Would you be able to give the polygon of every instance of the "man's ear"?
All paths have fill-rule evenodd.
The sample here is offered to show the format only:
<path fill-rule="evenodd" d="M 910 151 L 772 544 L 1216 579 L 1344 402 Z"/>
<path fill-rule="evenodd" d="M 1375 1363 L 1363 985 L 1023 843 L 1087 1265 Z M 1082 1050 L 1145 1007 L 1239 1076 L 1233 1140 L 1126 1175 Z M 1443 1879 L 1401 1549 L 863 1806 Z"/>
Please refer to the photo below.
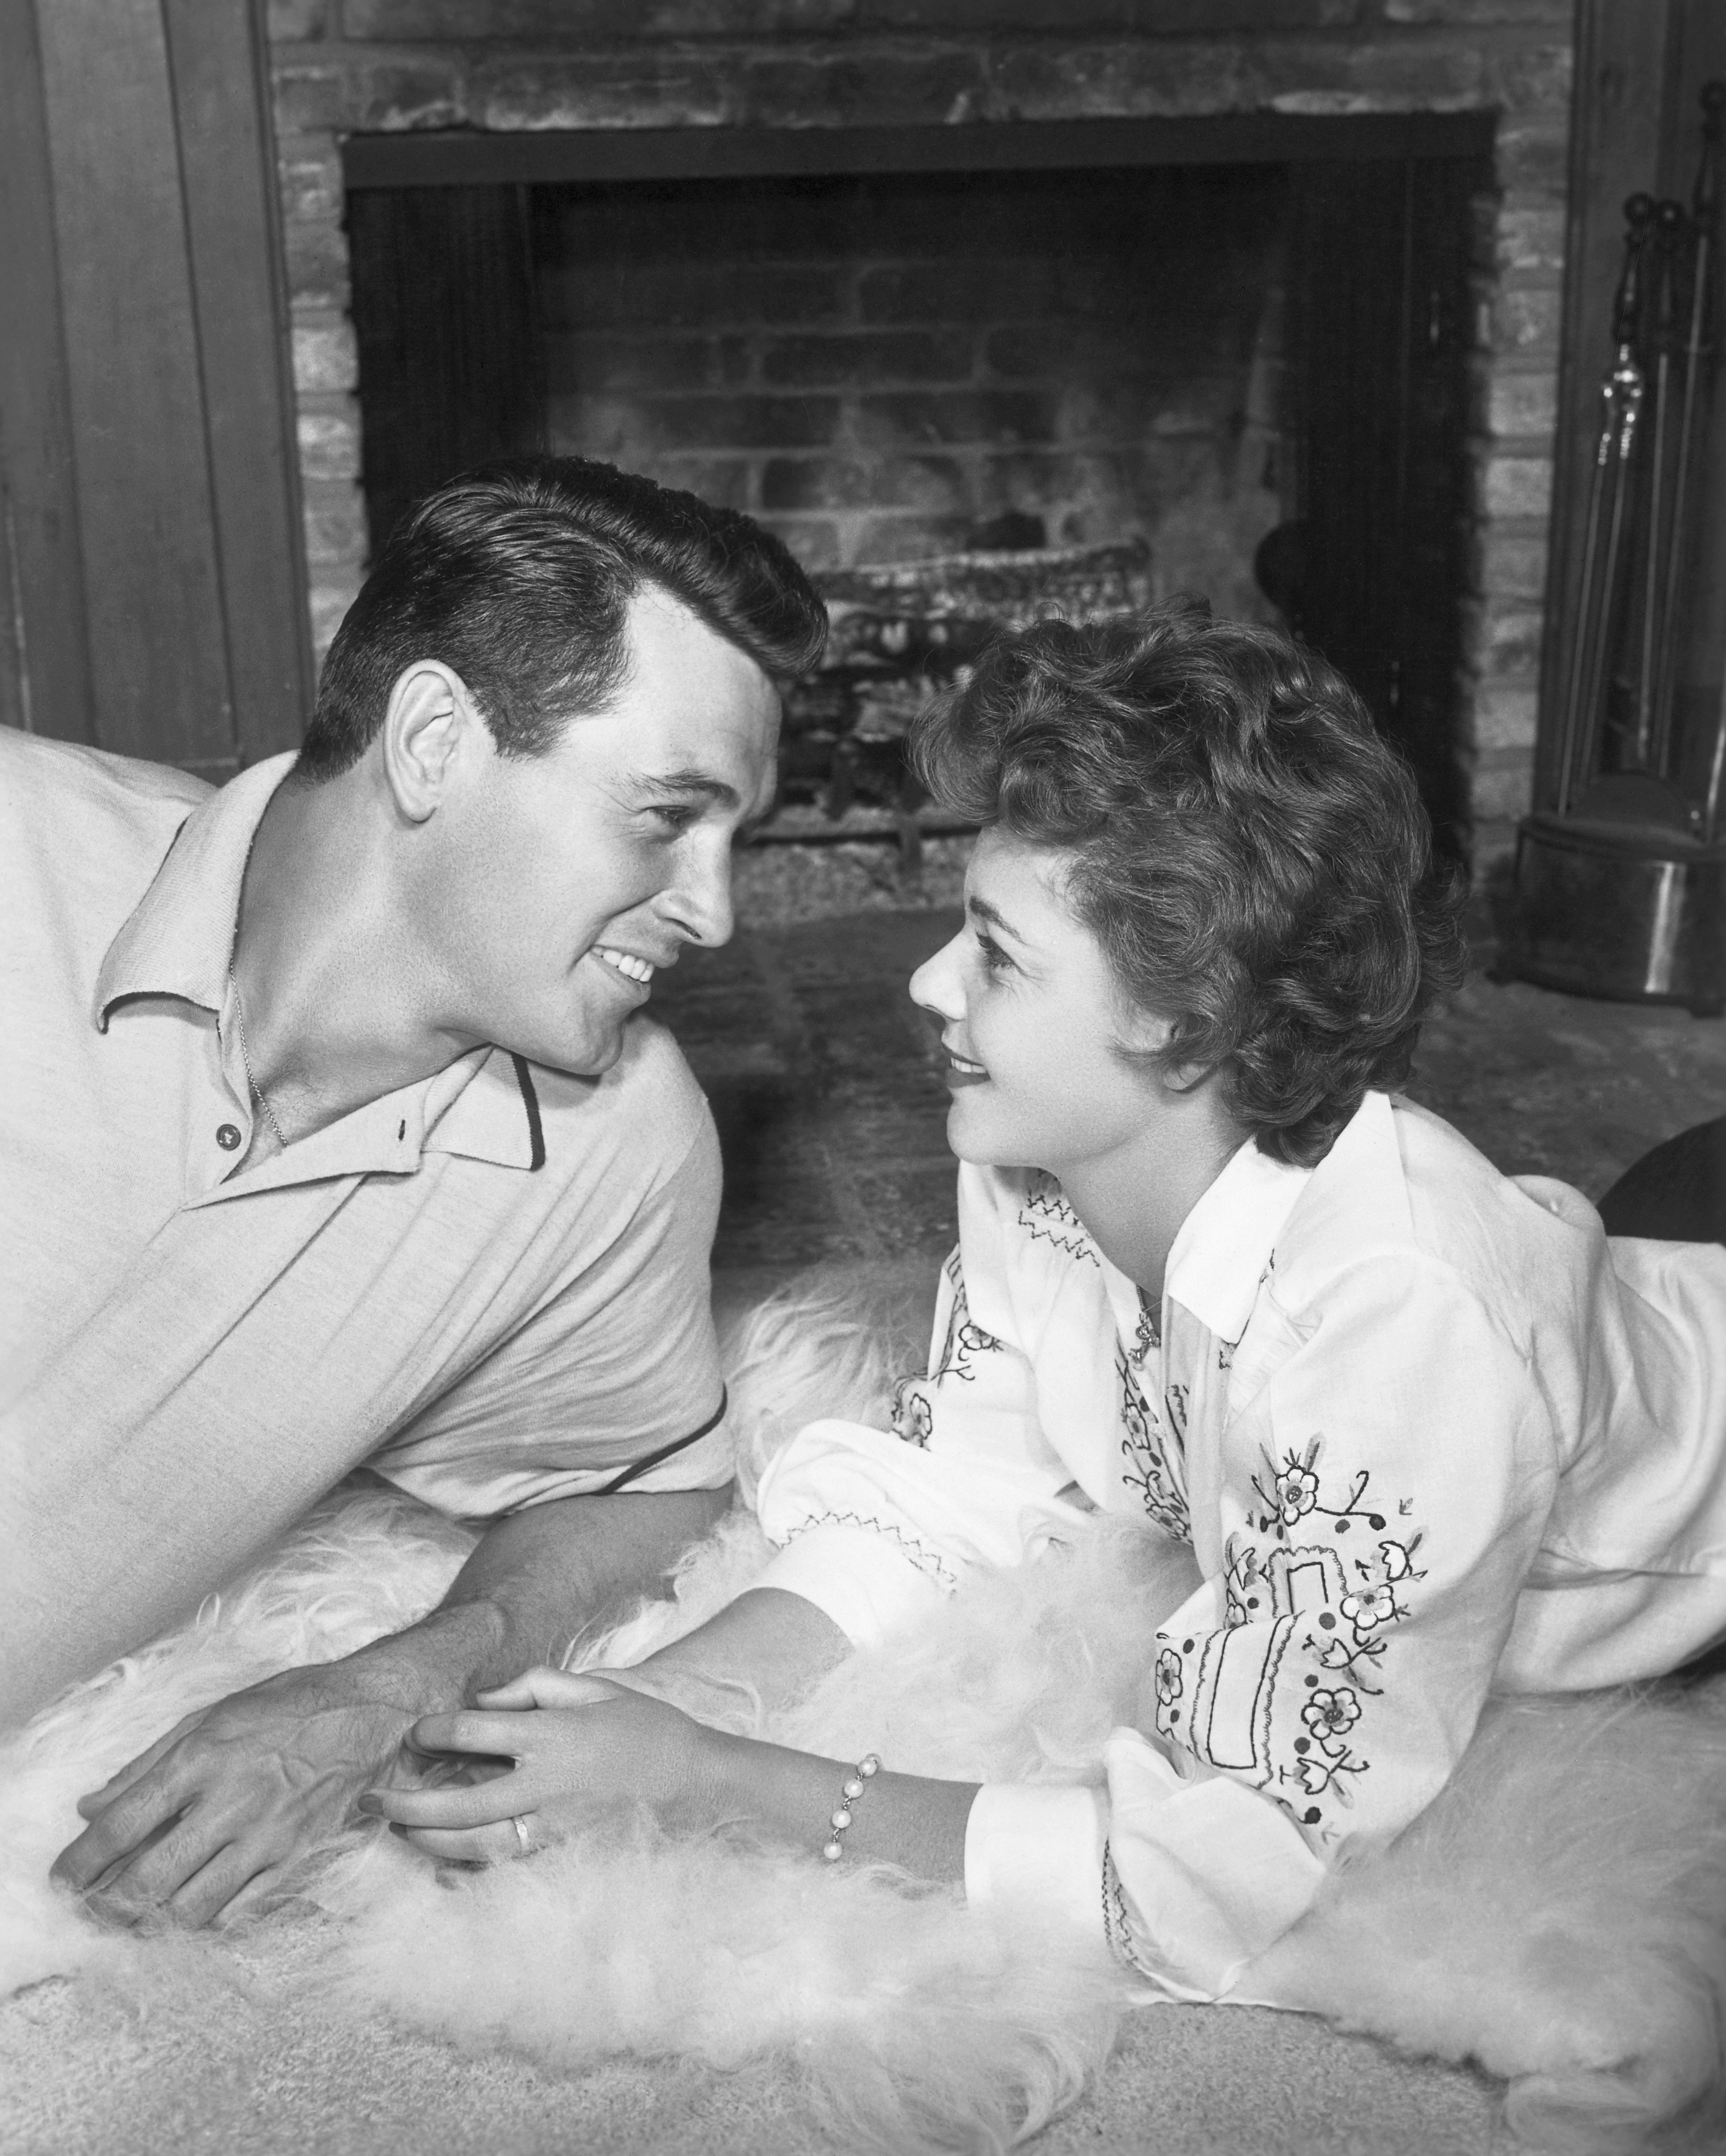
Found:
<path fill-rule="evenodd" d="M 488 731 L 460 677 L 440 662 L 423 660 L 406 668 L 392 688 L 380 737 L 383 775 L 398 810 L 409 823 L 425 823 L 441 804 L 464 758 L 480 746 L 475 736 Z"/>

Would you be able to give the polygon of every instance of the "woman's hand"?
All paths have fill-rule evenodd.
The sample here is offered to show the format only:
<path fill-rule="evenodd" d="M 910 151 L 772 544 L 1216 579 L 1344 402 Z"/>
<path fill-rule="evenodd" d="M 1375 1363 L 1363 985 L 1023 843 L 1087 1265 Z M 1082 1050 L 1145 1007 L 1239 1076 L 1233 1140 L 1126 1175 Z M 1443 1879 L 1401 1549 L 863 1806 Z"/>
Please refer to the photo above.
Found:
<path fill-rule="evenodd" d="M 423 1717 L 407 1734 L 410 1749 L 435 1758 L 454 1757 L 466 1771 L 494 1769 L 484 1781 L 414 1789 L 373 1788 L 358 1800 L 361 1811 L 390 1820 L 418 1847 L 434 1858 L 493 1863 L 544 1845 L 608 1813 L 643 1804 L 664 1823 L 695 1827 L 715 1822 L 720 1807 L 713 1748 L 723 1740 L 670 1705 L 596 1676 L 539 1667 L 478 1697 L 477 1709 Z"/>

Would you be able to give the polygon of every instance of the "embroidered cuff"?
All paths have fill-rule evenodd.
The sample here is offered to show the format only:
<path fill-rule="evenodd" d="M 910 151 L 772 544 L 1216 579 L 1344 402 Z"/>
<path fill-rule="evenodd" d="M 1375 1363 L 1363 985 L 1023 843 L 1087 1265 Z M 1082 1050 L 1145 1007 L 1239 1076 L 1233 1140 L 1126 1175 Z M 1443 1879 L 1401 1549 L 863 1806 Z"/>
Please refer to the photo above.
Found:
<path fill-rule="evenodd" d="M 1109 1959 L 1101 1899 L 1107 1828 L 1105 1792 L 1088 1785 L 984 1784 L 974 1802 L 967 1822 L 965 1852 L 965 1886 L 968 1902 L 1012 1916 L 1032 1916 L 1095 1943 L 1099 1960 Z"/>
<path fill-rule="evenodd" d="M 818 1522 L 796 1534 L 778 1553 L 751 1585 L 781 1589 L 810 1600 L 837 1625 L 855 1647 L 872 1646 L 919 1612 L 940 1602 L 944 1588 L 886 1532 L 854 1523 Z"/>

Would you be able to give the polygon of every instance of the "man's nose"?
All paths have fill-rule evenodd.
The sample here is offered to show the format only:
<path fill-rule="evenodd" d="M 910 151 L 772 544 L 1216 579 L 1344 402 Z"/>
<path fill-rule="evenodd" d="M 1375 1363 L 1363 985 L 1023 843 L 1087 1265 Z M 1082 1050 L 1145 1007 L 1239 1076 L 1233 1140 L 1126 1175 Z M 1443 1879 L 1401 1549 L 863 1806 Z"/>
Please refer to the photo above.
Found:
<path fill-rule="evenodd" d="M 728 845 L 694 854 L 663 903 L 665 912 L 689 940 L 704 947 L 718 947 L 729 942 L 735 928 L 730 849 Z"/>

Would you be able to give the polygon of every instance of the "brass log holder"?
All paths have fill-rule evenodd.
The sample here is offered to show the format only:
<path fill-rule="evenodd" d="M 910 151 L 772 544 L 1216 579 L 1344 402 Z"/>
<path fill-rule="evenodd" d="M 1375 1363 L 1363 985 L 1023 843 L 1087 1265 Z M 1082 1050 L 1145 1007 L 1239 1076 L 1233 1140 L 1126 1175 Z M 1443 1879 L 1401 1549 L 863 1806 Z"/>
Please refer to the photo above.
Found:
<path fill-rule="evenodd" d="M 1621 1000 L 1677 1003 L 1703 1016 L 1726 1010 L 1726 847 L 1721 827 L 1726 767 L 1726 696 L 1708 710 L 1679 709 L 1688 588 L 1695 573 L 1702 503 L 1697 482 L 1716 377 L 1726 81 L 1704 87 L 1702 152 L 1690 207 L 1638 193 L 1626 202 L 1624 262 L 1613 305 L 1613 358 L 1601 385 L 1600 424 L 1579 552 L 1574 638 L 1565 656 L 1555 805 L 1519 826 L 1508 971 L 1544 986 Z"/>

